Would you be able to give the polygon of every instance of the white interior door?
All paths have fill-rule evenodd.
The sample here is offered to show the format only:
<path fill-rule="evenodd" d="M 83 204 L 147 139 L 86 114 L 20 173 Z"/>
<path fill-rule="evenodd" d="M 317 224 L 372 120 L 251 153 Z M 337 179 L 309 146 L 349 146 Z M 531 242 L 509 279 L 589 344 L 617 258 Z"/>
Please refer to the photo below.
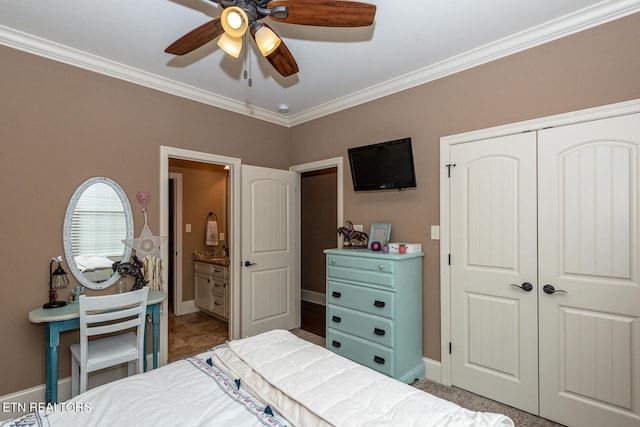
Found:
<path fill-rule="evenodd" d="M 289 330 L 300 326 L 299 302 L 300 298 L 300 283 L 297 263 L 299 175 L 289 171 L 242 165 L 242 237 L 241 260 L 242 264 L 241 283 L 241 336 L 248 336 L 274 329 L 284 329 Z"/>
<path fill-rule="evenodd" d="M 536 151 L 535 132 L 515 135 L 451 146 L 450 159 L 456 166 L 451 169 L 450 185 L 451 271 L 451 310 L 452 384 L 533 413 L 538 413 L 538 393 L 537 310 Z"/>
<path fill-rule="evenodd" d="M 539 247 L 540 385 L 540 411 L 542 416 L 573 426 L 640 426 L 640 320 L 639 244 L 640 134 L 640 113 L 621 117 L 544 130 L 539 133 Z M 543 289 L 545 285 L 552 285 L 557 292 L 548 295 Z"/>

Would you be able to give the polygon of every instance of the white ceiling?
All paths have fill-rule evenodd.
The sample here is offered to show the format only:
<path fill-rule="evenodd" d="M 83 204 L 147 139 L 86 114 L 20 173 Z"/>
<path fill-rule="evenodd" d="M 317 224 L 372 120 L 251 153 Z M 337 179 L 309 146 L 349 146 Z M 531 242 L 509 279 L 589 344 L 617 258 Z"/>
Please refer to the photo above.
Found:
<path fill-rule="evenodd" d="M 332 28 L 301 26 L 266 20 L 284 40 L 296 59 L 301 72 L 288 78 L 281 77 L 258 52 L 252 42 L 248 61 L 245 48 L 238 60 L 226 55 L 212 42 L 180 58 L 164 53 L 165 47 L 194 28 L 220 15 L 222 8 L 215 3 L 203 0 L 0 0 L 0 43 L 5 45 L 286 126 L 290 126 L 405 89 L 640 11 L 640 0 L 483 0 L 368 0 L 378 7 L 374 26 L 363 28 Z M 278 104 L 290 105 L 289 114 L 277 113 Z M 242 76 L 246 68 L 252 78 L 252 87 Z"/>

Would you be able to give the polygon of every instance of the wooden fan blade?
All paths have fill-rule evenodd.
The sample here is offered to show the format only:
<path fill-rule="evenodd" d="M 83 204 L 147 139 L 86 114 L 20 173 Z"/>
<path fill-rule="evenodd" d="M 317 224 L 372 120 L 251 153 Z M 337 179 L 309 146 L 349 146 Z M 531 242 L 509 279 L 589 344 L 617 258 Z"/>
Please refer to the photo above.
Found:
<path fill-rule="evenodd" d="M 217 18 L 200 26 L 181 37 L 165 49 L 165 52 L 176 55 L 183 55 L 196 49 L 213 40 L 224 32 L 224 31 L 220 23 L 220 18 Z"/>
<path fill-rule="evenodd" d="M 351 1 L 329 0 L 273 0 L 268 5 L 269 9 L 278 6 L 286 6 L 288 10 L 288 18 L 278 18 L 270 16 L 272 20 L 294 24 L 333 27 L 353 27 L 368 26 L 372 24 L 374 20 L 376 9 L 375 5 L 364 3 Z"/>
<path fill-rule="evenodd" d="M 285 44 L 281 37 L 281 42 L 277 49 L 265 57 L 269 62 L 283 77 L 287 77 L 297 73 L 299 70 L 298 66 L 292 54 Z M 255 42 L 255 34 L 253 28 L 251 28 L 251 34 Z M 265 23 L 263 23 L 264 26 L 275 32 L 272 28 Z"/>

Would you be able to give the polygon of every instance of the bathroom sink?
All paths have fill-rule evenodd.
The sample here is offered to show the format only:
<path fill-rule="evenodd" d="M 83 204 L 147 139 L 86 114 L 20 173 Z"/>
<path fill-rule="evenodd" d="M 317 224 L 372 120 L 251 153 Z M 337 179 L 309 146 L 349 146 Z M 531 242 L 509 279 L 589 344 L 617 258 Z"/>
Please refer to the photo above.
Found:
<path fill-rule="evenodd" d="M 215 256 L 209 253 L 204 252 L 199 252 L 195 251 L 193 257 L 194 261 L 196 261 L 214 264 L 223 265 L 229 265 L 229 257 Z"/>

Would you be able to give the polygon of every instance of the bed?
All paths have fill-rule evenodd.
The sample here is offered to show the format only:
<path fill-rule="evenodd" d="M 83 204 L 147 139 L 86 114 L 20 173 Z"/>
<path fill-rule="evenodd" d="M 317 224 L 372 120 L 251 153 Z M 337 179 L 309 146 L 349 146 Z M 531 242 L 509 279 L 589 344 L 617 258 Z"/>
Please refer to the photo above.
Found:
<path fill-rule="evenodd" d="M 68 401 L 32 412 L 16 419 L 0 423 L 1 427 L 16 426 L 116 426 L 125 425 L 148 426 L 292 426 L 311 427 L 336 426 L 344 427 L 367 426 L 470 426 L 513 427 L 512 419 L 500 414 L 473 412 L 385 376 L 299 338 L 287 331 L 275 330 L 252 337 L 230 342 L 193 357 L 175 362 L 155 370 L 96 387 Z"/>
<path fill-rule="evenodd" d="M 108 280 L 113 274 L 113 269 L 112 267 L 115 261 L 105 256 L 91 255 L 82 255 L 80 256 L 75 256 L 74 258 L 76 265 L 80 271 L 88 280 L 96 283 L 100 283 Z"/>

